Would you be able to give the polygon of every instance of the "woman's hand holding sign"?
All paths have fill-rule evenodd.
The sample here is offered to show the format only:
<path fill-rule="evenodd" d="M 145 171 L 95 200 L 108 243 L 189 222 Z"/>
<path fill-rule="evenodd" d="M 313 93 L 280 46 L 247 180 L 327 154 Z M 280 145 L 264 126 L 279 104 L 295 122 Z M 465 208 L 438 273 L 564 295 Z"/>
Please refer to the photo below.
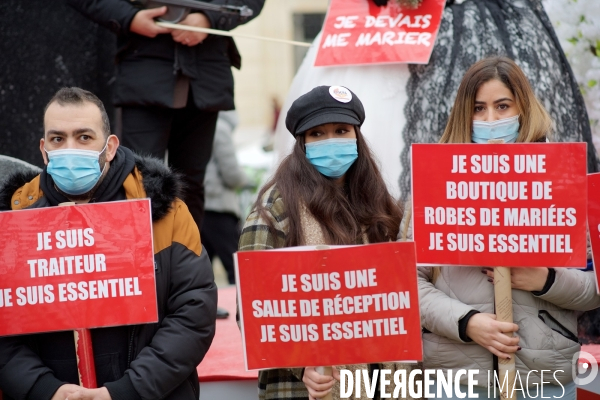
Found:
<path fill-rule="evenodd" d="M 540 291 L 544 288 L 549 272 L 548 268 L 511 268 L 511 285 L 513 289 L 528 291 Z M 493 268 L 482 268 L 482 273 L 485 273 L 491 280 L 493 283 L 494 275 Z"/>
<path fill-rule="evenodd" d="M 478 313 L 471 316 L 468 322 L 466 332 L 468 337 L 481 346 L 485 348 L 498 357 L 506 359 L 510 358 L 509 353 L 515 353 L 518 349 L 519 337 L 508 337 L 505 333 L 515 332 L 519 329 L 517 324 L 506 322 L 501 322 L 496 320 L 496 315 L 485 313 Z"/>
<path fill-rule="evenodd" d="M 309 400 L 320 399 L 329 394 L 337 379 L 339 381 L 340 377 L 339 370 L 334 367 L 332 367 L 333 376 L 323 375 L 316 371 L 316 367 L 306 367 L 303 376 L 303 381 L 306 386 L 309 393 Z"/>

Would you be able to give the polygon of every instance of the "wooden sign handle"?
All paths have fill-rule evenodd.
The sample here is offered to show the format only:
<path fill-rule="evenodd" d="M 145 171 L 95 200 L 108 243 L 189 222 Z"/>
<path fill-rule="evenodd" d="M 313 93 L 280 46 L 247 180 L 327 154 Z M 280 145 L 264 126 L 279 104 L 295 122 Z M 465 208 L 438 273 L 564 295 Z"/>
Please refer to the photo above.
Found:
<path fill-rule="evenodd" d="M 494 270 L 494 284 L 495 306 L 497 321 L 513 323 L 512 292 L 511 275 L 510 267 L 496 267 Z M 501 400 L 516 400 L 514 393 L 513 386 L 515 382 L 515 359 L 513 353 L 510 359 L 498 359 L 499 381 L 501 386 L 506 378 L 508 383 L 506 390 L 501 390 L 500 397 Z M 501 144 L 506 142 L 502 139 L 490 139 L 487 143 L 494 144 Z M 507 336 L 512 337 L 513 333 L 506 333 Z"/>
<path fill-rule="evenodd" d="M 497 321 L 513 323 L 512 290 L 511 279 L 511 270 L 507 267 L 496 267 L 494 270 L 494 283 L 495 309 Z M 513 353 L 510 359 L 498 359 L 499 381 L 502 386 L 506 379 L 508 383 L 501 391 L 500 396 L 501 400 L 515 400 L 516 398 L 513 388 L 515 381 L 515 360 Z M 512 333 L 506 333 L 507 336 L 512 337 Z"/>
<path fill-rule="evenodd" d="M 73 331 L 74 336 L 77 360 L 77 364 L 80 386 L 87 388 L 97 388 L 95 368 L 92 343 L 91 337 L 91 333 L 89 329 L 78 329 Z"/>
<path fill-rule="evenodd" d="M 323 375 L 332 376 L 332 367 L 317 367 L 315 368 L 317 372 Z M 321 398 L 321 400 L 332 400 L 332 394 L 330 391 L 328 394 Z"/>
<path fill-rule="evenodd" d="M 322 375 L 332 376 L 333 372 L 332 371 L 332 367 L 324 367 L 320 366 L 322 367 L 316 367 L 315 370 Z M 318 250 L 325 250 L 330 249 L 330 246 L 326 245 L 317 245 L 315 248 Z M 321 398 L 321 400 L 332 400 L 332 394 L 330 391 L 328 394 Z"/>

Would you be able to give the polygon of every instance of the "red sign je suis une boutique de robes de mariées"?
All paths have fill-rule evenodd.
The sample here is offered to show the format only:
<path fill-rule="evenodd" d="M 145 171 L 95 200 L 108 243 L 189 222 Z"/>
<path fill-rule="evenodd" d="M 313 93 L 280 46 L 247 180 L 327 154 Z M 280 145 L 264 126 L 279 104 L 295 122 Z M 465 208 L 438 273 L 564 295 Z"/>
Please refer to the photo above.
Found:
<path fill-rule="evenodd" d="M 587 212 L 586 143 L 531 143 L 522 144 L 413 144 L 411 149 L 412 165 L 413 224 L 418 264 L 480 266 L 535 267 L 584 267 L 586 263 L 586 218 Z"/>

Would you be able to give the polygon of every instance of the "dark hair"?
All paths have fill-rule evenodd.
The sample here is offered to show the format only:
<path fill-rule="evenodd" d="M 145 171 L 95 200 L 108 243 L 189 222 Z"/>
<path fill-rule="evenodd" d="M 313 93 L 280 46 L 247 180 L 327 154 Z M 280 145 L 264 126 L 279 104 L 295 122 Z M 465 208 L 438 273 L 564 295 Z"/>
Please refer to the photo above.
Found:
<path fill-rule="evenodd" d="M 471 136 L 476 94 L 481 85 L 495 79 L 503 83 L 513 94 L 520 114 L 519 120 L 520 126 L 517 142 L 534 142 L 543 140 L 551 132 L 552 120 L 542 105 L 536 97 L 526 76 L 516 63 L 508 57 L 496 56 L 483 59 L 473 64 L 465 74 L 460 84 L 452 110 L 445 130 L 439 143 L 471 143 Z"/>
<path fill-rule="evenodd" d="M 284 202 L 289 223 L 289 229 L 286 239 L 286 246 L 296 246 L 305 244 L 300 221 L 301 207 L 305 206 L 322 228 L 327 244 L 336 245 L 360 243 L 364 231 L 370 243 L 390 241 L 396 240 L 403 212 L 389 193 L 372 154 L 358 127 L 355 126 L 357 140 L 358 158 L 346 173 L 344 188 L 340 187 L 336 182 L 319 173 L 306 157 L 304 135 L 297 135 L 292 153 L 283 160 L 272 179 L 260 190 L 255 207 L 260 216 L 271 224 L 261 200 L 268 189 L 274 186 L 278 189 Z"/>
<path fill-rule="evenodd" d="M 85 102 L 90 102 L 97 106 L 101 113 L 102 127 L 105 138 L 107 138 L 111 133 L 109 119 L 104 106 L 101 100 L 97 96 L 90 92 L 77 87 L 64 87 L 57 91 L 55 95 L 50 100 L 45 107 L 44 111 L 44 115 L 50 105 L 55 102 L 62 106 L 67 105 L 81 105 Z"/>

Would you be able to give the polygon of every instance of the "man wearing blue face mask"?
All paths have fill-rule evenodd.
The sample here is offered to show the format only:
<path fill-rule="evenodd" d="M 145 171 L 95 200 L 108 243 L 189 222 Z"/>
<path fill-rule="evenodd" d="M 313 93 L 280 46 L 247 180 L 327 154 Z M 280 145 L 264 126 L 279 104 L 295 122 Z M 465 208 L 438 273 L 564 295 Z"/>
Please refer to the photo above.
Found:
<path fill-rule="evenodd" d="M 5 399 L 77 400 L 142 399 L 198 399 L 199 389 L 196 368 L 208 350 L 214 336 L 217 294 L 209 259 L 201 247 L 198 229 L 186 206 L 180 199 L 181 188 L 180 177 L 170 171 L 161 160 L 140 157 L 120 145 L 118 138 L 110 133 L 110 128 L 104 106 L 94 94 L 78 88 L 63 88 L 48 102 L 44 117 L 44 136 L 40 141 L 40 149 L 46 166 L 40 174 L 20 174 L 9 177 L 0 188 L 0 211 L 50 207 L 69 201 L 77 203 L 117 201 L 150 197 L 152 206 L 153 236 L 159 322 L 154 324 L 93 329 L 92 334 L 98 389 L 87 389 L 77 385 L 78 379 L 76 356 L 71 332 L 60 332 L 0 338 L 0 387 Z"/>
<path fill-rule="evenodd" d="M 72 201 L 79 203 L 86 203 L 94 199 L 94 195 L 110 168 L 110 163 L 114 158 L 119 146 L 119 142 L 117 136 L 104 134 L 110 131 L 110 127 L 101 103 L 97 102 L 83 91 L 70 93 L 65 90 L 55 96 L 56 100 L 49 103 L 46 108 L 44 118 L 44 136 L 40 141 L 40 148 L 46 167 L 41 184 L 43 191 L 52 194 L 53 190 L 48 190 L 48 186 L 53 186 L 59 194 Z M 78 95 L 90 100 L 77 104 Z"/>

